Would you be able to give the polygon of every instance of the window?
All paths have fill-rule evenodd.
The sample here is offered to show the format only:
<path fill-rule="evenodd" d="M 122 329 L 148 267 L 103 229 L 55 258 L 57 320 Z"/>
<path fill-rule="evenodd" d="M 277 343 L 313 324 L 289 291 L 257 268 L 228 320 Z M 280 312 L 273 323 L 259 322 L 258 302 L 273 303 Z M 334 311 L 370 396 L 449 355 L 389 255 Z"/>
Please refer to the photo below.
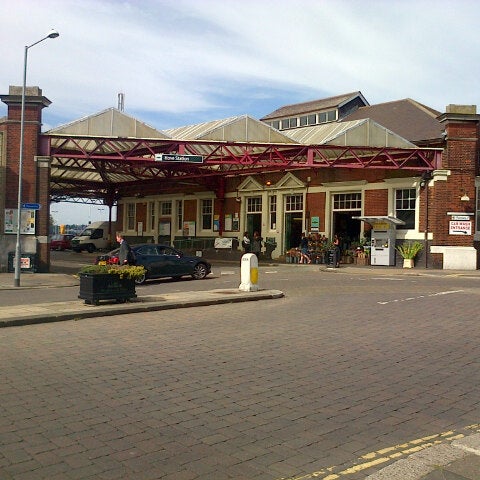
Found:
<path fill-rule="evenodd" d="M 348 193 L 334 194 L 333 199 L 333 210 L 361 210 L 362 203 L 361 198 L 361 193 L 358 192 L 354 193 Z"/>
<path fill-rule="evenodd" d="M 178 230 L 182 230 L 183 228 L 183 201 L 181 200 L 176 200 L 176 220 L 177 218 L 176 229 Z"/>
<path fill-rule="evenodd" d="M 278 130 L 280 127 L 280 121 L 278 120 L 274 121 L 271 124 L 272 127 Z"/>
<path fill-rule="evenodd" d="M 288 119 L 283 119 L 281 122 L 281 128 L 284 129 L 285 129 L 289 128 L 290 124 L 290 120 Z"/>
<path fill-rule="evenodd" d="M 300 126 L 307 126 L 308 117 L 306 116 L 301 116 L 300 119 Z"/>
<path fill-rule="evenodd" d="M 327 121 L 327 113 L 325 112 L 321 112 L 323 113 L 319 113 L 319 123 L 326 123 Z"/>
<path fill-rule="evenodd" d="M 316 114 L 310 114 L 312 115 L 308 115 L 307 119 L 308 125 L 315 125 L 317 123 Z"/>
<path fill-rule="evenodd" d="M 172 202 L 170 201 L 165 201 L 160 203 L 160 215 L 163 216 L 170 216 L 172 212 Z"/>
<path fill-rule="evenodd" d="M 255 213 L 262 212 L 262 198 L 260 197 L 250 197 L 248 198 L 247 199 L 247 213 Z"/>
<path fill-rule="evenodd" d="M 298 119 L 296 118 L 291 118 L 290 121 L 290 128 L 294 128 L 297 127 L 298 123 Z"/>
<path fill-rule="evenodd" d="M 201 224 L 203 230 L 212 230 L 213 212 L 213 199 L 205 199 L 201 201 Z"/>
<path fill-rule="evenodd" d="M 332 110 L 332 111 L 327 112 L 327 122 L 331 122 L 336 120 L 337 118 L 337 114 L 336 110 Z"/>
<path fill-rule="evenodd" d="M 127 206 L 127 230 L 135 230 L 135 224 L 136 204 L 134 203 L 128 203 Z"/>
<path fill-rule="evenodd" d="M 413 188 L 410 189 L 400 189 L 395 191 L 395 216 L 401 220 L 405 221 L 405 225 L 398 225 L 397 229 L 415 229 L 415 217 L 416 195 L 416 190 Z"/>
<path fill-rule="evenodd" d="M 289 195 L 287 196 L 286 197 L 286 210 L 287 212 L 298 211 L 303 211 L 303 195 Z"/>
<path fill-rule="evenodd" d="M 155 230 L 156 223 L 155 210 L 155 202 L 149 202 L 150 223 L 150 230 L 153 231 Z"/>
<path fill-rule="evenodd" d="M 270 225 L 270 230 L 275 230 L 276 228 L 276 220 L 277 202 L 277 198 L 276 196 L 272 196 L 270 197 L 269 198 L 269 205 Z"/>

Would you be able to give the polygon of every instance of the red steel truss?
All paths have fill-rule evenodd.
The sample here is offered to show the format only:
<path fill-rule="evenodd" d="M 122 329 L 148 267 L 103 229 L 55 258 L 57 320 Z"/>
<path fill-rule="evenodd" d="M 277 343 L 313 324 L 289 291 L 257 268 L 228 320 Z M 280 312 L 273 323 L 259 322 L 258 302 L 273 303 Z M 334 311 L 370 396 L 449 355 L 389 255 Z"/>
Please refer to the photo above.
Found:
<path fill-rule="evenodd" d="M 104 198 L 114 190 L 120 195 L 145 190 L 150 184 L 161 185 L 163 191 L 181 188 L 184 184 L 206 185 L 215 183 L 215 179 L 286 170 L 331 168 L 405 170 L 419 173 L 440 168 L 442 149 L 337 146 L 329 145 L 276 144 L 213 141 L 183 141 L 167 139 L 145 139 L 79 136 L 53 134 L 41 136 L 41 154 L 52 157 L 51 184 L 52 198 L 78 197 Z M 155 161 L 155 154 L 174 154 L 203 156 L 203 163 L 174 163 Z"/>

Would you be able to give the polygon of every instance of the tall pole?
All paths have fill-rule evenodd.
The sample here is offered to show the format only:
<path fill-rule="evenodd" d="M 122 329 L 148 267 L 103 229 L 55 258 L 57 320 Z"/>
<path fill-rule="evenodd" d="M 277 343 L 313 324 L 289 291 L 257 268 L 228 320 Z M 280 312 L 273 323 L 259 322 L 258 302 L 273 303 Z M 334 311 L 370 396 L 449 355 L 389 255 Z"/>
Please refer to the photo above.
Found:
<path fill-rule="evenodd" d="M 17 218 L 17 232 L 16 237 L 15 260 L 14 287 L 20 287 L 21 259 L 21 217 L 22 199 L 23 167 L 24 143 L 25 110 L 26 82 L 28 49 L 49 38 L 57 38 L 60 34 L 54 30 L 51 30 L 48 35 L 36 42 L 28 46 L 25 46 L 24 55 L 23 82 L 22 86 L 21 107 L 20 134 L 19 159 L 18 178 Z"/>

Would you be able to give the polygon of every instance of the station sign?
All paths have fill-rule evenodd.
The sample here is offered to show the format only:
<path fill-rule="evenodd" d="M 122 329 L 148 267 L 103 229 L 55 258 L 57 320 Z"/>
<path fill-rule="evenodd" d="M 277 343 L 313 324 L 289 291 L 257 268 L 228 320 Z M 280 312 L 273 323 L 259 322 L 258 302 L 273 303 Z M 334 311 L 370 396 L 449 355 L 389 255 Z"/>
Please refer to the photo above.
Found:
<path fill-rule="evenodd" d="M 155 154 L 155 161 L 163 162 L 184 163 L 203 163 L 204 159 L 203 156 L 198 155 L 182 154 Z"/>

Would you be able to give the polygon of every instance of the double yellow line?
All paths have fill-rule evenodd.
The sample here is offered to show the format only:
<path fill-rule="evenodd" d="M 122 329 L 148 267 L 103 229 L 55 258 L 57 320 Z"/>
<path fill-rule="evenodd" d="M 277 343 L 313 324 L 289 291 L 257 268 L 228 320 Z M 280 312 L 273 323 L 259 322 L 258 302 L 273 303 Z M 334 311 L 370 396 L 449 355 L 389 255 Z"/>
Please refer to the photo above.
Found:
<path fill-rule="evenodd" d="M 338 468 L 334 466 L 328 467 L 312 473 L 293 477 L 282 477 L 277 480 L 309 480 L 313 479 L 326 480 L 337 480 L 348 475 L 356 473 L 397 459 L 417 452 L 433 446 L 465 437 L 465 434 L 454 430 L 445 432 L 420 438 L 401 444 L 385 448 L 363 455 L 356 461 L 354 466 L 348 468 L 338 472 L 335 472 Z M 480 432 L 480 424 L 473 424 L 462 429 L 472 432 Z"/>

